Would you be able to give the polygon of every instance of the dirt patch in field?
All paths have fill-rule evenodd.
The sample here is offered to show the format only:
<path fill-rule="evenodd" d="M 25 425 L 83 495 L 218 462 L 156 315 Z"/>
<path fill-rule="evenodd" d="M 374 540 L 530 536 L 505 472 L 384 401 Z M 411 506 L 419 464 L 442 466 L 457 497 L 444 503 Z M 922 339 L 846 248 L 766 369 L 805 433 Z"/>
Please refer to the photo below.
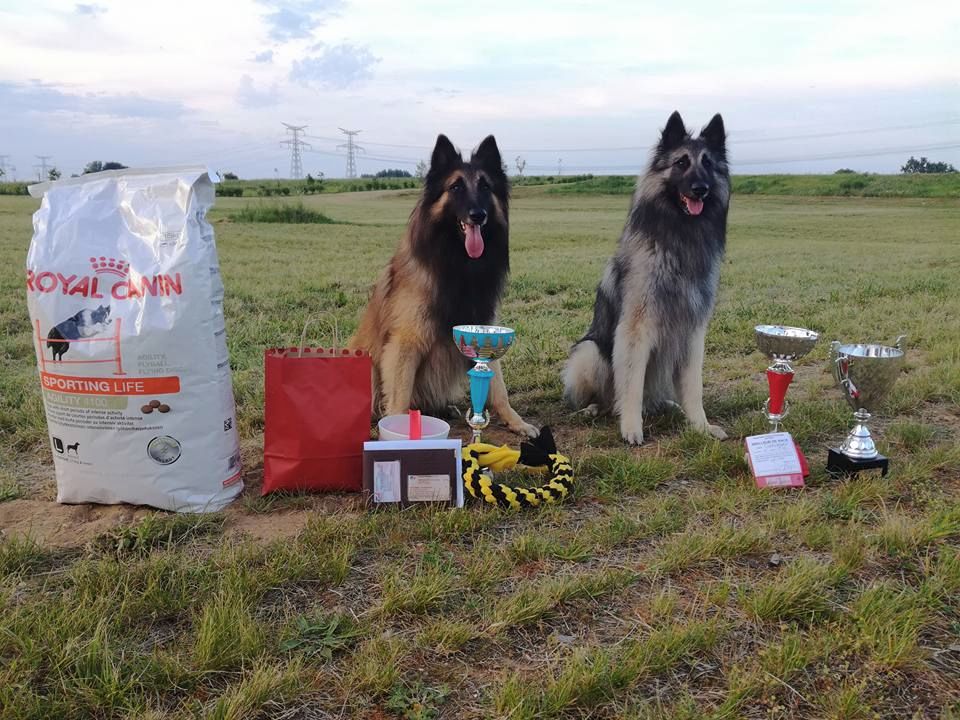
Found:
<path fill-rule="evenodd" d="M 148 506 L 83 504 L 68 505 L 56 503 L 56 483 L 52 464 L 36 459 L 6 471 L 7 479 L 15 481 L 22 494 L 20 498 L 0 503 L 0 539 L 28 536 L 46 548 L 81 548 L 98 537 L 119 527 L 136 524 L 151 513 L 162 512 Z M 230 537 L 245 538 L 264 543 L 296 536 L 314 514 L 362 512 L 364 505 L 360 495 L 340 493 L 319 495 L 315 494 L 261 496 L 262 480 L 262 442 L 248 441 L 243 442 L 244 478 L 245 490 L 223 511 L 226 519 L 223 532 Z"/>
<path fill-rule="evenodd" d="M 16 468 L 16 473 L 8 471 L 11 479 L 15 479 L 23 494 L 22 498 L 0 503 L 0 539 L 27 535 L 44 546 L 55 548 L 81 548 L 98 537 L 119 527 L 136 524 L 156 510 L 147 506 L 82 504 L 66 505 L 55 502 L 56 486 L 53 465 L 38 458 Z M 316 494 L 261 496 L 262 478 L 262 437 L 245 439 L 242 446 L 245 491 L 224 510 L 226 535 L 264 543 L 296 536 L 314 515 L 364 512 L 364 500 L 356 494 Z M 598 429 L 591 424 L 558 428 L 556 440 L 562 453 L 574 447 L 589 447 Z M 491 425 L 484 433 L 484 440 L 492 444 L 518 447 L 520 438 L 504 428 Z M 468 442 L 467 432 L 457 433 Z"/>
<path fill-rule="evenodd" d="M 21 536 L 29 537 L 46 547 L 59 548 L 82 547 L 98 537 L 119 527 L 136 524 L 145 517 L 157 511 L 146 506 L 81 504 L 66 505 L 47 500 L 26 498 L 0 503 L 0 539 Z M 242 496 L 224 511 L 226 518 L 224 531 L 227 535 L 265 543 L 275 540 L 295 537 L 306 525 L 310 517 L 317 513 L 323 514 L 348 511 L 358 506 L 354 497 L 332 496 L 322 498 L 323 502 L 309 502 L 300 507 L 267 511 L 251 511 L 244 507 Z"/>
<path fill-rule="evenodd" d="M 42 499 L 18 499 L 0 504 L 0 537 L 28 536 L 46 547 L 80 547 L 94 538 L 119 526 L 135 523 L 151 512 L 149 508 L 134 506 L 106 506 L 89 504 L 65 505 Z"/>

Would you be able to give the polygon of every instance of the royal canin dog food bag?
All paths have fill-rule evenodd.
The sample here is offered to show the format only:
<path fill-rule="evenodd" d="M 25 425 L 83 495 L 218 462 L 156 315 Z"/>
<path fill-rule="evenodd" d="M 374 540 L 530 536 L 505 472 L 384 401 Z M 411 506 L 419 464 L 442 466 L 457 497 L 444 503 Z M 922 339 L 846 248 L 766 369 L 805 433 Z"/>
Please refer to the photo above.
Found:
<path fill-rule="evenodd" d="M 216 195 L 206 168 L 190 168 L 109 171 L 30 187 L 31 195 L 44 198 L 33 219 L 34 232 L 26 263 L 26 288 L 39 374 L 57 480 L 59 503 L 132 503 L 185 512 L 218 511 L 242 490 L 238 436 L 223 313 L 223 291 L 213 231 L 205 216 Z"/>

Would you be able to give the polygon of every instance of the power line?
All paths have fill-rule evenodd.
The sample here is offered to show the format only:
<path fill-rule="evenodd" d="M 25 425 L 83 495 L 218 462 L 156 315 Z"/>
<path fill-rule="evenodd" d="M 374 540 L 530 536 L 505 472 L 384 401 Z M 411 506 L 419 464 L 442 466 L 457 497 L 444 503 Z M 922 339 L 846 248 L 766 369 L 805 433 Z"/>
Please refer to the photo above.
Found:
<path fill-rule="evenodd" d="M 371 155 L 365 153 L 365 158 L 369 160 L 410 165 L 415 165 L 421 161 L 417 159 L 406 158 Z M 311 150 L 309 153 L 342 158 L 344 154 L 341 152 L 337 152 L 317 150 Z"/>
<path fill-rule="evenodd" d="M 357 178 L 356 163 L 356 152 L 365 152 L 363 148 L 355 143 L 354 137 L 359 134 L 362 130 L 347 130 L 343 128 L 338 129 L 347 136 L 347 142 L 338 146 L 338 148 L 345 148 L 347 152 L 346 178 Z"/>
<path fill-rule="evenodd" d="M 921 129 L 956 124 L 960 124 L 960 120 L 942 121 L 911 125 L 891 126 L 880 128 L 835 131 L 787 136 L 753 138 L 734 140 L 737 144 L 744 144 L 798 140 L 803 139 L 815 139 L 896 131 Z"/>
<path fill-rule="evenodd" d="M 858 152 L 839 153 L 747 160 L 742 161 L 734 159 L 731 163 L 734 167 L 785 164 L 803 162 L 850 159 L 925 152 L 935 150 L 960 149 L 960 144 L 949 143 L 924 146 L 907 146 L 896 148 L 880 148 Z M 621 170 L 636 171 L 638 166 L 634 164 L 624 165 L 606 165 L 598 163 L 593 165 L 587 165 L 567 166 L 571 170 L 591 171 L 606 170 Z M 531 170 L 552 170 L 553 166 L 545 165 L 530 165 Z"/>
<path fill-rule="evenodd" d="M 880 127 L 852 130 L 843 130 L 818 133 L 787 135 L 772 137 L 748 138 L 739 139 L 736 132 L 730 132 L 728 140 L 732 145 L 772 142 L 782 142 L 796 140 L 825 138 L 919 129 L 960 124 L 960 118 L 919 124 Z M 518 149 L 508 147 L 504 148 L 504 152 L 536 153 L 628 151 L 650 151 L 650 145 L 641 146 L 557 148 Z"/>
<path fill-rule="evenodd" d="M 734 165 L 742 166 L 769 164 L 781 164 L 810 161 L 855 158 L 872 157 L 938 150 L 955 149 L 960 148 L 960 144 L 953 144 L 948 143 L 924 146 L 908 146 L 897 148 L 888 148 L 869 150 L 852 153 L 836 153 L 787 158 L 771 159 L 739 162 L 735 160 Z"/>
<path fill-rule="evenodd" d="M 301 151 L 302 147 L 311 147 L 310 144 L 300 139 L 300 133 L 303 133 L 308 126 L 294 126 L 287 123 L 281 123 L 287 128 L 287 132 L 292 134 L 292 139 L 283 141 L 282 140 L 281 145 L 290 145 L 291 149 L 291 154 L 290 175 L 292 179 L 300 179 L 303 177 L 302 164 L 302 156 Z"/>
<path fill-rule="evenodd" d="M 381 147 L 401 148 L 405 149 L 426 150 L 432 150 L 432 146 L 405 144 L 387 143 L 365 140 L 365 145 L 373 145 Z M 338 142 L 341 138 L 336 138 L 313 135 L 307 135 L 312 139 Z"/>
<path fill-rule="evenodd" d="M 960 119 L 955 118 L 946 120 L 923 123 L 898 125 L 850 130 L 841 130 L 825 132 L 774 136 L 768 137 L 748 137 L 740 138 L 736 132 L 731 133 L 729 139 L 733 145 L 827 138 L 922 129 L 960 124 Z M 502 149 L 506 153 L 558 153 L 650 151 L 650 145 L 634 145 L 630 146 L 520 148 L 506 146 Z M 421 150 L 431 150 L 432 146 L 378 142 L 366 139 L 365 145 L 371 146 Z M 336 138 L 308 135 L 308 137 L 319 140 L 336 141 Z"/>

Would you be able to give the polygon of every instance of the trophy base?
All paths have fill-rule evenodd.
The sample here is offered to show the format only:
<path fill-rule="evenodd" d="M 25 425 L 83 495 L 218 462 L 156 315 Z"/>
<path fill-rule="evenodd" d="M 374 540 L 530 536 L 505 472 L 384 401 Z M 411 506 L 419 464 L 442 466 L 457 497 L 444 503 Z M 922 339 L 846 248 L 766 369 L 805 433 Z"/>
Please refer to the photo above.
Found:
<path fill-rule="evenodd" d="M 794 443 L 800 463 L 802 474 L 804 478 L 808 478 L 810 474 L 809 465 L 804 454 L 801 449 L 798 443 L 794 439 Z"/>
<path fill-rule="evenodd" d="M 874 458 L 863 460 L 852 459 L 835 448 L 830 448 L 828 454 L 827 471 L 831 476 L 852 475 L 864 470 L 881 469 L 881 476 L 887 476 L 889 462 L 888 458 L 879 454 Z"/>

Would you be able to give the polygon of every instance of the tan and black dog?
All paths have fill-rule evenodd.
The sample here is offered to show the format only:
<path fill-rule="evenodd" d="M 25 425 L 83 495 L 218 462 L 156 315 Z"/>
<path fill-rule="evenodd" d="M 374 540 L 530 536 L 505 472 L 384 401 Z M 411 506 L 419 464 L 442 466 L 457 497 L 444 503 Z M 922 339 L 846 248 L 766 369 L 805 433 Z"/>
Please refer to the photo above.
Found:
<path fill-rule="evenodd" d="M 432 414 L 446 414 L 450 405 L 462 399 L 470 361 L 461 355 L 452 339 L 452 327 L 461 324 L 494 324 L 509 269 L 509 186 L 495 138 L 488 135 L 466 163 L 446 136 L 438 136 L 421 197 L 412 213 L 404 237 L 374 286 L 371 297 L 350 347 L 369 351 L 374 365 L 374 406 L 389 415 L 417 408 Z M 489 401 L 494 412 L 513 432 L 536 437 L 538 430 L 524 421 L 510 405 L 499 362 L 489 363 L 494 372 Z"/>

